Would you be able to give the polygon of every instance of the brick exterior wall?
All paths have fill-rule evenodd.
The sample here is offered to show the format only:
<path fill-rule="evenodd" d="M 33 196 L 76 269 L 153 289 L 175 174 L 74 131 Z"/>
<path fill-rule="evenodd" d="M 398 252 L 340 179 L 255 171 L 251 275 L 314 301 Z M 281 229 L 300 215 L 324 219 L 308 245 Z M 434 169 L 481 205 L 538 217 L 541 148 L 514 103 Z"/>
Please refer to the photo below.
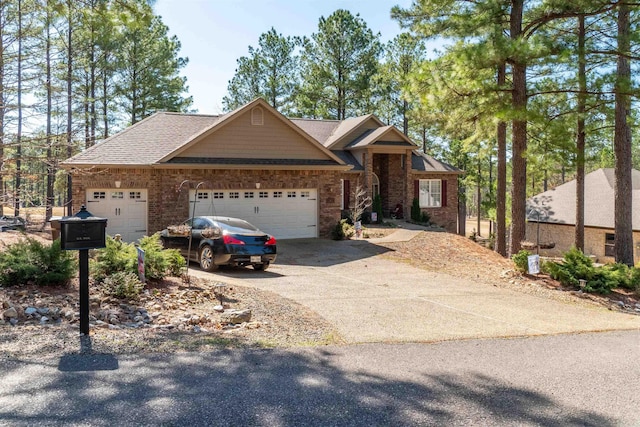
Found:
<path fill-rule="evenodd" d="M 430 222 L 442 227 L 448 232 L 453 233 L 457 233 L 458 227 L 458 175 L 446 175 L 430 173 L 413 173 L 410 180 L 407 183 L 407 206 L 405 209 L 405 216 L 410 217 L 411 208 L 414 196 L 414 181 L 421 179 L 440 179 L 447 182 L 446 206 L 438 208 L 422 208 L 420 212 L 426 212 L 430 217 Z"/>
<path fill-rule="evenodd" d="M 575 239 L 575 225 L 541 223 L 540 222 L 539 233 L 540 243 L 555 242 L 555 247 L 551 249 L 539 249 L 540 256 L 556 257 L 560 257 L 574 245 Z M 601 228 L 585 227 L 585 244 L 584 253 L 587 255 L 595 256 L 597 262 L 604 263 L 611 263 L 615 262 L 615 258 L 605 256 L 605 236 L 607 233 L 614 234 L 614 230 Z M 538 230 L 538 223 L 534 222 L 527 222 L 526 229 L 526 240 L 533 243 L 537 242 Z M 634 247 L 634 260 L 636 264 L 640 261 L 640 232 L 636 231 L 633 233 Z"/>
<path fill-rule="evenodd" d="M 194 188 L 200 182 L 204 182 L 200 189 L 214 190 L 219 189 L 255 189 L 255 183 L 261 183 L 261 189 L 314 188 L 318 189 L 319 233 L 320 237 L 329 237 L 333 226 L 340 219 L 341 173 L 333 171 L 241 170 L 153 169 L 97 169 L 87 173 L 73 173 L 73 212 L 79 210 L 81 205 L 86 205 L 86 189 L 91 188 L 115 188 L 115 181 L 121 181 L 120 189 L 143 188 L 148 190 L 148 233 L 152 234 L 163 229 L 169 225 L 181 222 L 189 216 L 188 196 L 190 188 Z M 182 183 L 190 179 L 190 183 Z"/>
<path fill-rule="evenodd" d="M 406 202 L 405 185 L 404 185 L 406 178 L 405 168 L 402 167 L 402 154 L 373 154 L 373 169 L 380 181 L 380 187 L 383 211 L 386 213 L 393 210 L 398 202 L 404 206 Z"/>

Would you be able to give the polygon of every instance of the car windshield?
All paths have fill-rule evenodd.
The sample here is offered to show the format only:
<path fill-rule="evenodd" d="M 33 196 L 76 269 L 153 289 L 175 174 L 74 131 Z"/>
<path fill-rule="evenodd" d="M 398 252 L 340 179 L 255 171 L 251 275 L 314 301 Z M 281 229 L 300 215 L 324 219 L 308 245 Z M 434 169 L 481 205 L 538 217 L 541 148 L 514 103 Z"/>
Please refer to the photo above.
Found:
<path fill-rule="evenodd" d="M 217 219 L 217 222 L 223 226 L 223 228 L 231 232 L 251 230 L 252 231 L 259 231 L 256 227 L 249 223 L 243 220 L 231 218 L 225 219 Z"/>

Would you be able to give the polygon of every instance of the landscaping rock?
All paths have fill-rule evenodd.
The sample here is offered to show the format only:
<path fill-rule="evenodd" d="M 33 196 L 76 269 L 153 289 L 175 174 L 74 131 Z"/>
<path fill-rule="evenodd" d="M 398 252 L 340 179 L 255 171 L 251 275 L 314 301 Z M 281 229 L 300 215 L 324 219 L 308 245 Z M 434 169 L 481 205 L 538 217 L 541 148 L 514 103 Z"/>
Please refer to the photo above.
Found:
<path fill-rule="evenodd" d="M 232 310 L 222 313 L 221 318 L 222 323 L 235 324 L 239 324 L 247 322 L 251 320 L 252 313 L 250 309 L 245 309 L 243 310 Z"/>
<path fill-rule="evenodd" d="M 32 315 L 36 313 L 37 311 L 38 310 L 34 307 L 27 307 L 24 312 L 26 316 L 27 315 Z"/>
<path fill-rule="evenodd" d="M 14 307 L 10 307 L 3 311 L 2 315 L 4 319 L 10 319 L 10 320 L 18 317 L 18 313 L 16 309 Z"/>

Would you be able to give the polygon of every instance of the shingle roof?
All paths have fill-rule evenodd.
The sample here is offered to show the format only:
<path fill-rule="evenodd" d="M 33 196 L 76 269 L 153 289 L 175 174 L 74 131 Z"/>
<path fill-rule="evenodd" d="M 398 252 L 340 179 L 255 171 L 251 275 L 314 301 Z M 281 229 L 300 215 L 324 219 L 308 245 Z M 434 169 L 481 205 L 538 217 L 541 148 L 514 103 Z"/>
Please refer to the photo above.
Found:
<path fill-rule="evenodd" d="M 339 126 L 341 122 L 336 120 L 326 120 L 304 119 L 295 118 L 290 120 L 308 134 L 321 143 L 326 146 L 324 143 L 333 133 Z"/>
<path fill-rule="evenodd" d="M 615 228 L 614 188 L 615 178 L 614 169 L 609 168 L 595 170 L 585 176 L 585 226 L 609 228 Z M 576 207 L 576 179 L 548 191 L 539 194 L 527 200 L 527 217 L 529 221 L 535 221 L 564 224 L 575 225 Z M 632 222 L 634 230 L 640 230 L 640 171 L 632 170 Z"/>
<path fill-rule="evenodd" d="M 412 154 L 412 169 L 421 172 L 441 172 L 456 173 L 461 174 L 465 172 L 453 166 L 441 161 L 437 160 L 431 156 L 427 154 L 420 152 L 414 151 Z"/>
<path fill-rule="evenodd" d="M 166 155 L 189 141 L 191 137 L 220 120 L 221 116 L 186 114 L 159 112 L 116 134 L 65 161 L 68 164 L 146 165 L 157 162 Z"/>

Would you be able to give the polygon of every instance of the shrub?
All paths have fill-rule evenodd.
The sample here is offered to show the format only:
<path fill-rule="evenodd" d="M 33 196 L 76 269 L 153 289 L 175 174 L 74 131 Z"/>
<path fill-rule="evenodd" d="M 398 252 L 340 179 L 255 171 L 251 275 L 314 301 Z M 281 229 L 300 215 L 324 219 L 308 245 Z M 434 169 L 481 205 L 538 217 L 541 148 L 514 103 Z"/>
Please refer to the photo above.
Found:
<path fill-rule="evenodd" d="M 430 215 L 426 212 L 421 212 L 420 221 L 421 222 L 425 224 L 428 224 L 430 221 Z"/>
<path fill-rule="evenodd" d="M 411 210 L 411 218 L 413 221 L 420 222 L 421 220 L 421 211 L 418 198 L 414 198 L 412 203 Z"/>
<path fill-rule="evenodd" d="M 6 250 L 0 253 L 0 286 L 10 286 L 32 282 L 41 286 L 66 284 L 75 274 L 76 268 L 75 258 L 72 253 L 61 250 L 60 241 L 56 240 L 51 245 L 46 245 L 32 238 L 28 238 L 8 246 Z"/>
<path fill-rule="evenodd" d="M 517 270 L 523 273 L 528 273 L 528 257 L 533 254 L 528 251 L 523 249 L 516 254 L 512 255 L 511 259 L 512 259 L 516 266 Z"/>
<path fill-rule="evenodd" d="M 578 286 L 581 279 L 586 281 L 584 290 L 589 292 L 606 293 L 617 287 L 623 287 L 636 290 L 640 287 L 640 272 L 635 268 L 631 268 L 623 264 L 618 263 L 605 265 L 601 267 L 595 267 L 591 259 L 587 257 L 578 249 L 573 248 L 564 255 L 563 263 L 548 262 L 545 266 L 551 277 L 560 281 L 563 285 Z"/>
<path fill-rule="evenodd" d="M 350 225 L 346 219 L 342 219 L 334 226 L 331 232 L 332 239 L 337 240 L 341 240 L 350 238 L 354 235 L 355 231 L 354 232 L 353 226 Z"/>
<path fill-rule="evenodd" d="M 107 235 L 106 247 L 95 251 L 96 256 L 92 260 L 92 272 L 94 279 L 98 282 L 102 282 L 109 276 L 118 272 L 130 272 L 137 275 L 137 251 L 135 245 L 111 238 Z M 159 232 L 151 236 L 146 236 L 140 239 L 140 248 L 145 251 L 145 278 L 152 280 L 161 280 L 168 274 L 180 277 L 182 268 L 187 264 L 177 249 L 163 249 L 160 239 Z"/>
<path fill-rule="evenodd" d="M 92 275 L 97 282 L 102 282 L 106 277 L 118 272 L 137 272 L 137 253 L 135 247 L 131 244 L 115 239 L 110 236 L 106 236 L 106 247 L 97 250 L 91 264 Z"/>
<path fill-rule="evenodd" d="M 137 299 L 144 288 L 144 284 L 140 282 L 137 274 L 132 272 L 124 271 L 119 271 L 103 279 L 101 283 L 103 290 L 106 294 L 120 298 Z"/>

